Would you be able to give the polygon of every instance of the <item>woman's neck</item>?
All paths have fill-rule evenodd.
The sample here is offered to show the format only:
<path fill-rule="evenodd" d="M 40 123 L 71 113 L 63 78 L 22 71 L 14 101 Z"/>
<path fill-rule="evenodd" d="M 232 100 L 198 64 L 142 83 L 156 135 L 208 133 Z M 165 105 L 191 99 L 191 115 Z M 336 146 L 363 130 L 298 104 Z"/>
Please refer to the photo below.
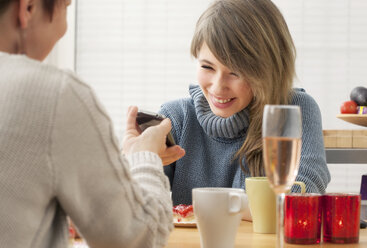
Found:
<path fill-rule="evenodd" d="M 197 85 L 191 85 L 190 88 L 190 94 L 194 102 L 197 118 L 199 123 L 207 135 L 217 138 L 227 138 L 232 139 L 242 137 L 244 136 L 246 132 L 249 125 L 249 113 L 247 109 L 245 109 L 227 118 L 223 118 L 215 115 L 211 110 L 209 105 L 205 97 L 202 92 L 201 88 Z"/>

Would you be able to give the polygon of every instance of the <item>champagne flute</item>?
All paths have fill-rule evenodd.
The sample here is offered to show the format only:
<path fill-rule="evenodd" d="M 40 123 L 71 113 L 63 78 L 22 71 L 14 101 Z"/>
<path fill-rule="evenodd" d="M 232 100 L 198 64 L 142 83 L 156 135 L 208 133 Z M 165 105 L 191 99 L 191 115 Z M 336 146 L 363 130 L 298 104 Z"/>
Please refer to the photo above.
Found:
<path fill-rule="evenodd" d="M 301 112 L 299 106 L 285 105 L 265 105 L 263 116 L 262 130 L 263 144 L 263 157 L 265 168 L 265 172 L 271 186 L 277 197 L 277 247 L 279 248 L 283 247 L 284 241 L 284 211 L 283 207 L 284 201 L 284 194 L 289 191 L 294 182 L 298 172 L 301 149 L 302 125 Z"/>

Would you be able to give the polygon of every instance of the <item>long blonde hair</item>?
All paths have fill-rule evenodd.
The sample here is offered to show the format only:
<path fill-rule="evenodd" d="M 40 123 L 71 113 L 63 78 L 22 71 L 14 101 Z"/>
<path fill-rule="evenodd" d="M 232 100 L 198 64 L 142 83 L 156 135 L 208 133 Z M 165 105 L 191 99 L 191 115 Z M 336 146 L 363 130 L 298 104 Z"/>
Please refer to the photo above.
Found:
<path fill-rule="evenodd" d="M 196 59 L 204 42 L 205 42 L 213 54 L 221 63 L 242 76 L 248 81 L 254 96 L 249 106 L 250 122 L 244 143 L 235 156 L 241 162 L 241 166 L 244 170 L 245 158 L 251 175 L 255 176 L 264 175 L 262 152 L 262 137 L 261 133 L 263 109 L 265 104 L 288 104 L 290 100 L 290 94 L 295 74 L 295 63 L 296 51 L 286 23 L 279 9 L 269 0 L 219 0 L 212 3 L 199 19 L 196 25 L 196 29 L 191 44 L 191 53 Z"/>

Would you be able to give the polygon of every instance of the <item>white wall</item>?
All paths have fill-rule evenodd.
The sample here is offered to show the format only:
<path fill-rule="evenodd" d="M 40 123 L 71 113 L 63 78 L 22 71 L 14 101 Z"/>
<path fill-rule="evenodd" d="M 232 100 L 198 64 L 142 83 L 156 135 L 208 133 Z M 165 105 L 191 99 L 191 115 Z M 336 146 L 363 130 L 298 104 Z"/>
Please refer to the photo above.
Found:
<path fill-rule="evenodd" d="M 367 1 L 362 0 L 275 0 L 274 1 L 282 11 L 286 19 L 295 42 L 298 54 L 297 59 L 297 69 L 298 79 L 297 84 L 307 90 L 317 101 L 321 109 L 324 129 L 362 129 L 362 127 L 348 123 L 336 118 L 339 113 L 339 108 L 342 102 L 349 100 L 349 95 L 352 89 L 357 86 L 367 86 L 367 17 L 366 13 L 367 7 Z"/>

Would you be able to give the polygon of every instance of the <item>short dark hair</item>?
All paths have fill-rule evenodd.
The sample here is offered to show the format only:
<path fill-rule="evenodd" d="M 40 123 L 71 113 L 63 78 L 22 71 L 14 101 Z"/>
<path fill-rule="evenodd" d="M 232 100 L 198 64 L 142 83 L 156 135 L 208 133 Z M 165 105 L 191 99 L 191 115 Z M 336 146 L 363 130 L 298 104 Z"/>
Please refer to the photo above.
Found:
<path fill-rule="evenodd" d="M 42 0 L 42 4 L 44 9 L 48 12 L 51 17 L 52 17 L 54 9 L 56 4 L 57 4 L 62 0 Z"/>
<path fill-rule="evenodd" d="M 63 1 L 61 0 L 42 0 L 42 4 L 44 9 L 48 12 L 51 17 L 52 17 L 55 6 L 58 2 Z M 19 1 L 17 0 L 0 0 L 0 15 L 8 8 L 11 2 Z"/>
<path fill-rule="evenodd" d="M 13 0 L 0 0 L 0 15 L 3 14 L 3 13 L 7 8 L 12 1 L 15 1 Z"/>

